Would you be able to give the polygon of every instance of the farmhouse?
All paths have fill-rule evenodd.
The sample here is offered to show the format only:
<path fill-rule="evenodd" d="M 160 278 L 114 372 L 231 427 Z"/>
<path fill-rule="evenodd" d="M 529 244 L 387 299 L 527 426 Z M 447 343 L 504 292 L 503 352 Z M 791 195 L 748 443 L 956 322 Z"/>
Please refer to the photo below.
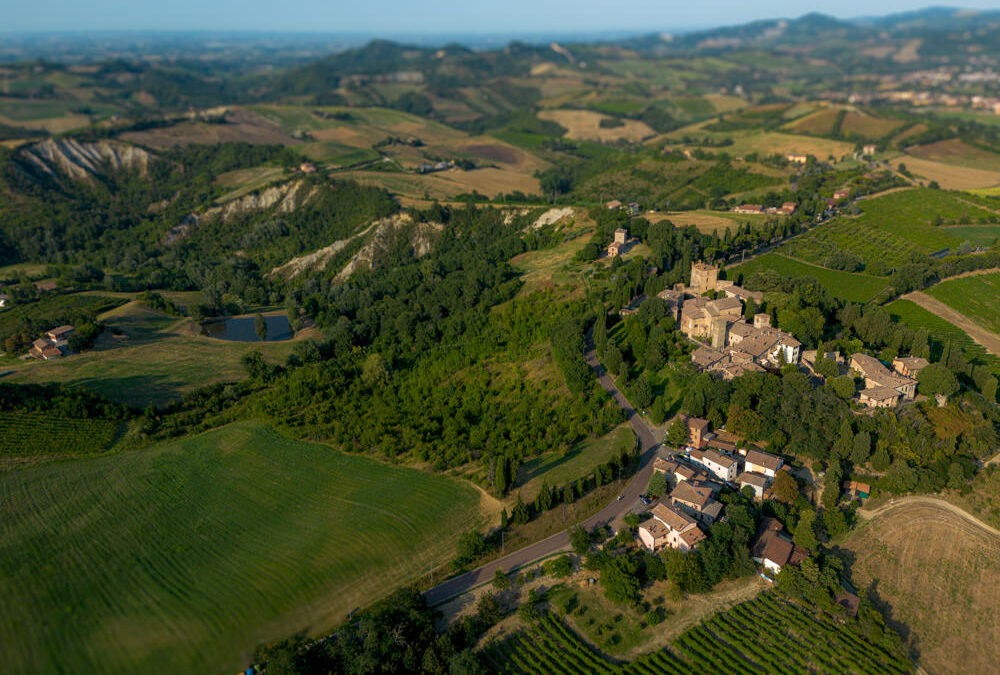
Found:
<path fill-rule="evenodd" d="M 608 257 L 617 257 L 621 255 L 624 249 L 624 245 L 616 241 L 608 245 L 607 252 Z"/>
<path fill-rule="evenodd" d="M 70 325 L 63 325 L 47 331 L 46 335 L 49 340 L 57 347 L 65 345 L 68 337 L 73 333 L 74 327 Z"/>
<path fill-rule="evenodd" d="M 6 295 L 7 294 L 0 293 L 0 308 L 5 307 L 10 301 L 10 296 Z"/>
<path fill-rule="evenodd" d="M 898 357 L 893 360 L 892 364 L 893 370 L 906 377 L 913 378 L 917 378 L 921 370 L 929 365 L 929 361 L 920 357 Z"/>
<path fill-rule="evenodd" d="M 917 381 L 913 378 L 891 372 L 877 358 L 861 353 L 857 353 L 851 356 L 850 366 L 851 370 L 857 372 L 864 380 L 868 396 L 861 401 L 885 401 L 889 399 L 888 395 L 880 389 L 895 390 L 902 398 L 913 399 L 916 392 Z M 898 399 L 890 404 L 884 403 L 876 407 L 890 407 L 898 404 Z"/>
<path fill-rule="evenodd" d="M 709 485 L 705 484 L 695 485 L 690 481 L 682 481 L 670 493 L 669 498 L 672 505 L 678 509 L 704 523 L 711 524 L 722 514 L 723 504 L 714 499 L 715 490 Z"/>
<path fill-rule="evenodd" d="M 848 198 L 851 192 L 847 189 L 838 189 L 833 194 L 833 199 L 836 201 L 841 201 Z"/>
<path fill-rule="evenodd" d="M 604 204 L 608 210 L 619 210 L 622 206 L 622 202 L 619 200 L 612 200 Z"/>
<path fill-rule="evenodd" d="M 842 486 L 849 499 L 856 499 L 863 500 L 868 499 L 871 491 L 870 485 L 855 481 L 844 481 Z"/>
<path fill-rule="evenodd" d="M 697 521 L 676 508 L 663 504 L 657 504 L 652 510 L 652 518 L 644 523 L 639 528 L 639 537 L 644 546 L 652 552 L 656 552 L 667 546 L 687 553 L 698 543 L 706 538 L 704 532 L 699 528 Z"/>
<path fill-rule="evenodd" d="M 877 145 L 873 144 L 867 144 L 862 147 L 862 155 L 866 156 L 870 156 L 874 155 L 877 151 Z"/>
<path fill-rule="evenodd" d="M 34 341 L 28 353 L 30 357 L 47 360 L 58 358 L 64 355 L 64 351 L 67 347 L 67 340 L 74 330 L 73 326 L 67 325 L 63 325 L 48 331 L 40 338 Z"/>
<path fill-rule="evenodd" d="M 807 557 L 807 552 L 795 546 L 793 542 L 788 538 L 781 523 L 774 518 L 766 517 L 762 521 L 757 531 L 751 551 L 752 558 L 766 569 L 775 574 L 779 573 L 785 564 L 798 564 Z"/>
<path fill-rule="evenodd" d="M 742 204 L 733 208 L 731 212 L 738 214 L 755 215 L 764 214 L 764 206 L 757 204 Z"/>
<path fill-rule="evenodd" d="M 808 156 L 803 154 L 787 154 L 786 157 L 787 161 L 792 162 L 790 163 L 806 164 L 808 160 Z"/>
<path fill-rule="evenodd" d="M 710 471 L 720 480 L 727 482 L 733 482 L 736 477 L 739 461 L 712 448 L 702 450 L 700 449 L 692 449 L 689 453 L 689 458 L 693 461 L 705 467 Z"/>

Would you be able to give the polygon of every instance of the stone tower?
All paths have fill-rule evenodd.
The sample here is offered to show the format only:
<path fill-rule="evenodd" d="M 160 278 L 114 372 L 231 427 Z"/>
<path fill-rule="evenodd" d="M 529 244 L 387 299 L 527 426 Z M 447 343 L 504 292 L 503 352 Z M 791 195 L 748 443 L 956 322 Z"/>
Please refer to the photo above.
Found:
<path fill-rule="evenodd" d="M 692 263 L 691 272 L 691 279 L 690 286 L 693 293 L 699 295 L 707 291 L 715 291 L 718 283 L 718 269 L 714 266 L 701 262 Z"/>
<path fill-rule="evenodd" d="M 710 330 L 711 340 L 711 345 L 714 349 L 721 350 L 726 346 L 727 339 L 728 322 L 725 316 L 717 316 L 712 318 Z"/>

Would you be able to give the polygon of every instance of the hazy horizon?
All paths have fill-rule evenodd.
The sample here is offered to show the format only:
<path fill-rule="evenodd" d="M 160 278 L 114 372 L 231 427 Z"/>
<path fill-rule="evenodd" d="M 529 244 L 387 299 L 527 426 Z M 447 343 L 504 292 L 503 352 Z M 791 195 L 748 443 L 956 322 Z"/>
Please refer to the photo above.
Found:
<path fill-rule="evenodd" d="M 623 0 L 611 12 L 605 3 L 595 0 L 561 1 L 542 4 L 518 0 L 502 3 L 467 3 L 456 0 L 441 0 L 423 5 L 395 0 L 379 0 L 362 5 L 314 0 L 292 0 L 275 13 L 274 4 L 263 0 L 176 0 L 169 4 L 121 0 L 93 0 L 85 4 L 69 0 L 44 0 L 34 3 L 20 3 L 7 9 L 0 34 L 82 34 L 159 33 L 296 34 L 350 36 L 361 38 L 479 36 L 486 38 L 561 35 L 598 35 L 690 31 L 768 19 L 795 18 L 815 11 L 842 19 L 879 16 L 940 6 L 912 0 L 892 0 L 876 3 L 846 0 L 833 7 L 815 0 L 794 3 L 783 0 L 761 0 L 751 5 L 731 0 L 712 0 L 696 5 L 638 0 Z M 981 10 L 998 9 L 990 0 L 967 0 L 960 9 Z"/>

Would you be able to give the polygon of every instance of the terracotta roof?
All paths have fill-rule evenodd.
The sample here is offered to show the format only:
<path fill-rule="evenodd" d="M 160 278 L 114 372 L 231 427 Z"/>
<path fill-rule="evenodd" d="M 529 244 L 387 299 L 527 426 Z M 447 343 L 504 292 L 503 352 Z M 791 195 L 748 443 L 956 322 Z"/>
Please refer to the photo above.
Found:
<path fill-rule="evenodd" d="M 687 417 L 687 426 L 691 429 L 699 429 L 703 430 L 707 429 L 710 423 L 707 419 L 698 418 L 694 417 Z"/>
<path fill-rule="evenodd" d="M 655 542 L 664 538 L 669 534 L 670 530 L 661 522 L 654 518 L 641 523 L 640 529 L 645 529 L 653 538 Z"/>
<path fill-rule="evenodd" d="M 876 358 L 863 353 L 856 353 L 851 356 L 850 364 L 852 368 L 860 371 L 862 375 L 868 376 L 872 373 L 876 372 L 880 369 L 887 370 L 883 364 Z"/>
<path fill-rule="evenodd" d="M 929 365 L 929 361 L 921 357 L 899 357 L 893 362 L 897 361 L 907 367 L 913 369 L 921 369 Z"/>
<path fill-rule="evenodd" d="M 886 401 L 891 399 L 900 397 L 901 395 L 896 389 L 883 386 L 877 386 L 864 389 L 860 394 L 861 397 L 877 402 Z"/>
<path fill-rule="evenodd" d="M 717 350 L 707 347 L 700 347 L 691 353 L 691 361 L 697 366 L 703 368 L 709 367 L 717 363 L 723 359 L 725 355 Z"/>
<path fill-rule="evenodd" d="M 751 552 L 752 557 L 761 560 L 768 560 L 780 567 L 788 563 L 793 551 L 794 546 L 792 542 L 780 536 L 778 532 L 773 530 L 768 530 L 763 533 L 755 542 Z"/>
<path fill-rule="evenodd" d="M 699 509 L 705 507 L 712 499 L 712 489 L 705 487 L 692 486 L 687 480 L 679 483 L 669 495 L 670 499 L 682 501 L 696 505 Z"/>
<path fill-rule="evenodd" d="M 50 346 L 50 341 L 45 338 L 40 338 L 33 341 L 33 346 L 38 349 L 42 350 Z"/>
<path fill-rule="evenodd" d="M 53 346 L 49 346 L 41 350 L 41 355 L 45 358 L 52 358 L 62 356 L 61 350 L 57 347 Z"/>
<path fill-rule="evenodd" d="M 706 536 L 699 527 L 695 526 L 686 531 L 681 533 L 680 537 L 689 548 L 693 548 L 697 543 L 706 539 Z"/>
<path fill-rule="evenodd" d="M 655 520 L 662 522 L 669 529 L 675 531 L 683 531 L 697 523 L 694 519 L 674 508 L 659 502 L 652 510 L 652 514 Z"/>
<path fill-rule="evenodd" d="M 783 463 L 783 459 L 779 456 L 764 452 L 755 449 L 751 449 L 746 453 L 745 462 L 761 466 L 774 471 L 778 470 Z"/>
<path fill-rule="evenodd" d="M 747 484 L 762 488 L 767 487 L 767 479 L 764 475 L 753 472 L 743 472 L 738 476 L 737 481 L 741 486 Z"/>

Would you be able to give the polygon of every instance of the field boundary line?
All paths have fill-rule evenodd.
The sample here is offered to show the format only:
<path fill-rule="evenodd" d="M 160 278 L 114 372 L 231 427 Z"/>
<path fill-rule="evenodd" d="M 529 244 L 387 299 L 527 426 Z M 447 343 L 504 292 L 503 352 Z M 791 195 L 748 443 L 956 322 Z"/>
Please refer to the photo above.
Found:
<path fill-rule="evenodd" d="M 936 497 L 914 495 L 899 498 L 872 511 L 866 511 L 860 508 L 857 512 L 863 519 L 871 520 L 891 510 L 914 504 L 932 505 L 944 509 L 974 525 L 994 536 L 1000 538 L 1000 530 L 996 529 L 969 512 L 944 499 Z"/>

